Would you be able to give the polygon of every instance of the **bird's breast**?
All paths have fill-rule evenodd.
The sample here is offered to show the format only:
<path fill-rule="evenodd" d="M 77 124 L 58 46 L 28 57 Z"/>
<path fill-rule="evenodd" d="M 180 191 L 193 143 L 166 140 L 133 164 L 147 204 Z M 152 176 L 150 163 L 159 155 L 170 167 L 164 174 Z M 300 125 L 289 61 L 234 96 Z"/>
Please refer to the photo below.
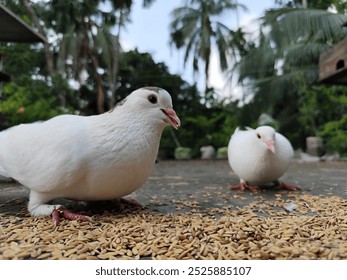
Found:
<path fill-rule="evenodd" d="M 149 175 L 152 168 L 149 164 L 144 164 L 140 166 L 134 166 L 127 168 L 114 168 L 93 174 L 89 177 L 88 184 L 88 199 L 110 199 L 119 198 L 123 196 L 127 195 L 133 192 L 143 185 L 147 179 Z"/>
<path fill-rule="evenodd" d="M 240 157 L 236 152 L 236 156 L 229 159 L 231 167 L 238 176 L 243 179 L 249 182 L 257 184 L 262 184 L 271 182 L 278 179 L 286 171 L 288 164 L 269 151 L 264 153 L 258 153 L 258 156 L 254 156 L 254 153 L 245 153 Z"/>
<path fill-rule="evenodd" d="M 140 139 L 130 139 L 125 137 L 123 140 L 108 146 L 108 150 L 104 148 L 100 150 L 89 161 L 85 175 L 78 183 L 76 190 L 71 198 L 83 200 L 104 200 L 118 198 L 129 194 L 133 192 L 143 185 L 149 176 L 153 168 L 159 147 L 159 140 L 148 141 L 144 138 Z"/>

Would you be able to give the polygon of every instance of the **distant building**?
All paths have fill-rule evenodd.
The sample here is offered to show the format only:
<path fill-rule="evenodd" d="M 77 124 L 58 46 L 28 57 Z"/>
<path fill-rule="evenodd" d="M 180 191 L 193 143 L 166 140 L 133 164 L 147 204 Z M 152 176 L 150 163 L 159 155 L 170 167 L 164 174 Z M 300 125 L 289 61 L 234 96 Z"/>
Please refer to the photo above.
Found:
<path fill-rule="evenodd" d="M 319 66 L 319 81 L 326 84 L 347 85 L 347 39 L 344 39 L 325 52 L 320 55 Z"/>

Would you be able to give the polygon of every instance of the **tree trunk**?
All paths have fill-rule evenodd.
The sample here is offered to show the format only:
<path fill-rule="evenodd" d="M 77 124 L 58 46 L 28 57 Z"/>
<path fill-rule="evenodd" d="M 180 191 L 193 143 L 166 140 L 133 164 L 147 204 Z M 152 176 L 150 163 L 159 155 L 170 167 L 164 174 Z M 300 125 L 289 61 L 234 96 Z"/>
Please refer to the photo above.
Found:
<path fill-rule="evenodd" d="M 118 24 L 118 31 L 114 41 L 114 47 L 112 55 L 113 59 L 113 63 L 111 65 L 112 69 L 111 73 L 111 77 L 109 74 L 109 84 L 111 92 L 111 97 L 110 108 L 114 107 L 115 103 L 116 88 L 116 84 L 119 70 L 119 66 L 120 46 L 120 38 L 121 30 L 123 23 L 123 18 L 124 16 L 123 11 L 121 8 L 120 12 Z"/>
<path fill-rule="evenodd" d="M 35 26 L 38 30 L 39 33 L 46 38 L 47 38 L 46 34 L 40 23 L 40 21 L 36 13 L 32 7 L 27 0 L 21 0 L 22 3 L 25 8 L 29 14 L 29 15 Z M 54 65 L 53 53 L 50 51 L 48 42 L 44 42 L 44 48 L 46 59 L 47 66 L 47 70 L 50 76 L 54 76 L 55 72 Z"/>
<path fill-rule="evenodd" d="M 207 103 L 207 97 L 209 86 L 209 62 L 208 58 L 205 62 L 205 88 L 204 92 L 205 98 L 205 106 Z"/>
<path fill-rule="evenodd" d="M 44 48 L 44 52 L 46 60 L 47 70 L 49 76 L 54 80 L 54 76 L 56 75 L 56 70 L 54 66 L 54 57 L 53 53 L 50 49 L 50 45 L 47 41 L 43 42 Z M 43 28 L 40 23 L 40 21 L 35 11 L 32 7 L 27 0 L 21 0 L 22 5 L 24 6 L 35 26 L 38 30 L 39 33 L 46 38 L 47 38 L 47 36 Z M 57 96 L 59 100 L 60 104 L 60 106 L 65 107 L 65 97 L 62 93 L 57 93 Z"/>
<path fill-rule="evenodd" d="M 105 91 L 103 85 L 102 79 L 100 75 L 97 71 L 97 70 L 99 67 L 99 63 L 97 58 L 95 54 L 94 55 L 94 50 L 91 50 L 90 52 L 91 60 L 92 58 L 93 70 L 97 87 L 97 110 L 98 114 L 101 114 L 105 112 L 104 106 L 105 98 Z"/>

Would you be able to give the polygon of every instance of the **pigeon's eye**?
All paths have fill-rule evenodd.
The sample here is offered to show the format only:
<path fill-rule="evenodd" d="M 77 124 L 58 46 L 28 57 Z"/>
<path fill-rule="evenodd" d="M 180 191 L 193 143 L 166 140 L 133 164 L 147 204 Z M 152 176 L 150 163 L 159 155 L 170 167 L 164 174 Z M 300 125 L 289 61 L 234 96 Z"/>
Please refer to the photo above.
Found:
<path fill-rule="evenodd" d="M 148 98 L 149 102 L 153 104 L 156 104 L 157 102 L 157 96 L 152 94 L 153 95 L 149 95 Z"/>
<path fill-rule="evenodd" d="M 257 136 L 260 140 L 261 137 L 257 132 Z"/>

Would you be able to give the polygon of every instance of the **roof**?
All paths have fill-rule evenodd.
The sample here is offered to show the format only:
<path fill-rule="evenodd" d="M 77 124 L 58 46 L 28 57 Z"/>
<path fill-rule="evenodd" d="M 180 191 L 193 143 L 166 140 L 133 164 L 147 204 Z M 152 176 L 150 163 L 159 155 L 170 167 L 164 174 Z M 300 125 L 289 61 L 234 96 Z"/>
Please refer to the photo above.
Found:
<path fill-rule="evenodd" d="M 319 82 L 327 84 L 336 84 L 347 85 L 347 39 L 344 39 L 336 44 L 325 52 L 321 53 L 319 61 Z"/>
<path fill-rule="evenodd" d="M 35 31 L 27 24 L 17 16 L 5 7 L 4 5 L 0 4 L 0 42 L 12 42 L 29 43 L 46 42 L 46 39 L 42 35 Z"/>

